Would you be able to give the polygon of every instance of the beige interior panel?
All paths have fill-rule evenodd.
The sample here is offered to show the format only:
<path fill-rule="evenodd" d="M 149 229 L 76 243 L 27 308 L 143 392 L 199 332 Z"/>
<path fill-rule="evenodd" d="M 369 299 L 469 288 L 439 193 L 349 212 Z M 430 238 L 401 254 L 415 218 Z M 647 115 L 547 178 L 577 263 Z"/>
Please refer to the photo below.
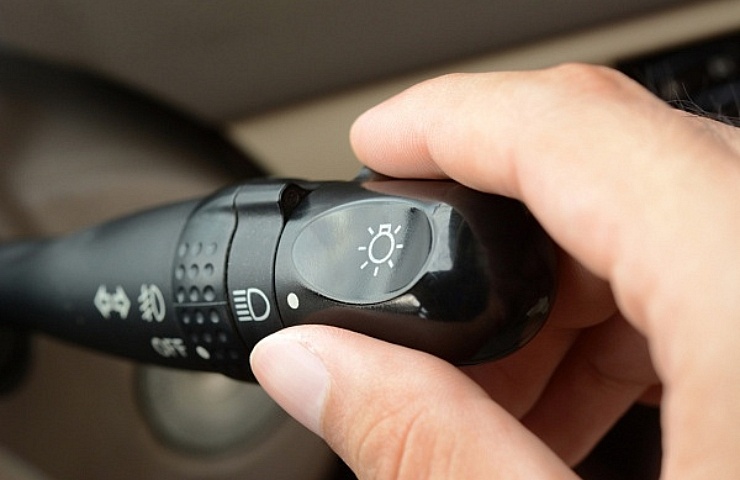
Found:
<path fill-rule="evenodd" d="M 740 30 L 740 3 L 736 0 L 724 0 L 707 2 L 657 13 L 638 19 L 585 31 L 463 61 L 328 96 L 296 106 L 235 122 L 230 127 L 229 132 L 236 141 L 248 148 L 275 174 L 314 179 L 352 178 L 360 167 L 351 150 L 348 140 L 349 128 L 354 119 L 365 110 L 385 99 L 422 80 L 451 72 L 480 72 L 539 68 L 574 61 L 604 64 L 609 65 L 617 60 L 727 32 Z"/>

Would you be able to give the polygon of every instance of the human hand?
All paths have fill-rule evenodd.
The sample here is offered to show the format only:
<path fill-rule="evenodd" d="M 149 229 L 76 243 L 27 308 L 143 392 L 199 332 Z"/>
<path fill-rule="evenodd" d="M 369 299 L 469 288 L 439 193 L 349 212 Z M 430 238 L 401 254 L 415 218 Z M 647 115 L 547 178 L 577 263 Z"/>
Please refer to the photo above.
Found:
<path fill-rule="evenodd" d="M 263 386 L 285 409 L 328 442 L 361 478 L 394 479 L 423 478 L 576 478 L 568 467 L 580 460 L 629 406 L 646 395 L 661 399 L 664 431 L 663 478 L 740 478 L 740 326 L 740 247 L 740 134 L 737 129 L 670 109 L 632 81 L 606 68 L 574 65 L 535 72 L 447 76 L 418 85 L 361 116 L 352 129 L 352 141 L 359 158 L 376 170 L 395 177 L 450 178 L 480 190 L 522 199 L 562 249 L 559 296 L 548 324 L 528 346 L 504 360 L 461 370 L 431 356 L 349 332 L 321 326 L 304 326 L 283 330 L 260 343 L 252 354 L 252 368 Z"/>

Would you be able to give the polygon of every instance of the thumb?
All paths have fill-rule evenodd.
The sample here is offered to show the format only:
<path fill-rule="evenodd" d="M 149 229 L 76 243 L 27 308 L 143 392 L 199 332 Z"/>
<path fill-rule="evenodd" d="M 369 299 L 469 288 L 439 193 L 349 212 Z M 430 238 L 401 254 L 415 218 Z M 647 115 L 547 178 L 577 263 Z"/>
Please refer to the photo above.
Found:
<path fill-rule="evenodd" d="M 323 326 L 302 326 L 283 330 L 265 339 L 254 349 L 251 359 L 253 371 L 264 388 L 288 413 L 327 441 L 361 479 L 461 478 L 472 479 L 522 479 L 575 478 L 574 474 L 542 443 L 488 397 L 480 387 L 456 368 L 435 357 L 351 332 Z"/>

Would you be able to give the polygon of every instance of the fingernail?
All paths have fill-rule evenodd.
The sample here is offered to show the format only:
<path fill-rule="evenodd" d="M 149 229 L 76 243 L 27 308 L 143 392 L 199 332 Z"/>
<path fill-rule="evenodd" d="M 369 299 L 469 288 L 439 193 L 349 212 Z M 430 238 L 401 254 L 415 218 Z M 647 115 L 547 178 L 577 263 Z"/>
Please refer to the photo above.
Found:
<path fill-rule="evenodd" d="M 289 335 L 277 334 L 262 340 L 254 349 L 249 359 L 254 373 L 263 388 L 286 412 L 316 434 L 321 435 L 321 418 L 329 384 L 329 373 L 320 358 L 309 350 L 296 338 Z"/>

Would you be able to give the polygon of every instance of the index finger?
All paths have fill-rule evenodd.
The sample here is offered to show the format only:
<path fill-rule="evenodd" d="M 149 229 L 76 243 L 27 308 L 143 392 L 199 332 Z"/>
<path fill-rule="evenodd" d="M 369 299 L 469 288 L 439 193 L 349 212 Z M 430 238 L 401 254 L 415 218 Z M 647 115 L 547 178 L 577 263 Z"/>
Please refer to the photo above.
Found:
<path fill-rule="evenodd" d="M 686 238 L 685 217 L 707 221 L 706 232 L 714 229 L 717 204 L 737 204 L 733 197 L 740 172 L 736 161 L 726 162 L 735 152 L 707 124 L 669 107 L 623 75 L 602 67 L 571 65 L 541 71 L 447 76 L 420 84 L 362 115 L 352 128 L 351 139 L 358 157 L 372 168 L 391 176 L 433 178 L 447 176 L 476 189 L 520 198 L 561 246 L 597 275 L 610 281 L 625 313 L 644 331 L 641 299 L 656 286 L 671 288 L 662 278 L 666 269 L 676 272 L 675 254 L 693 255 L 694 251 L 678 252 L 665 249 L 679 238 Z M 699 233 L 702 225 L 690 225 Z"/>

